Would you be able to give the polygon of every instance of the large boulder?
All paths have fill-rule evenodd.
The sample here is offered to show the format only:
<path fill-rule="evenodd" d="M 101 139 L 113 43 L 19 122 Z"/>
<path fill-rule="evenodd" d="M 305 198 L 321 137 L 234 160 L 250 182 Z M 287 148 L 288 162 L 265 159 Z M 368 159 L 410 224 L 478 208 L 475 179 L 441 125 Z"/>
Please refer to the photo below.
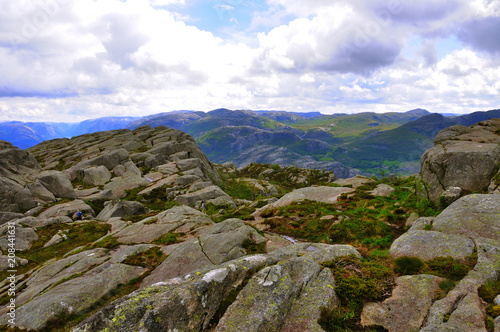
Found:
<path fill-rule="evenodd" d="M 15 228 L 15 234 L 8 233 L 9 228 L 4 228 L 0 238 L 0 247 L 2 251 L 7 252 L 10 247 L 10 245 L 14 244 L 14 248 L 18 251 L 26 251 L 30 249 L 35 241 L 37 241 L 39 238 L 33 228 L 26 227 L 26 228 L 16 225 Z"/>
<path fill-rule="evenodd" d="M 105 166 L 101 165 L 100 166 L 92 167 L 86 169 L 82 171 L 83 173 L 82 181 L 90 185 L 97 186 L 106 184 L 111 178 L 111 174 L 109 170 Z"/>
<path fill-rule="evenodd" d="M 104 208 L 99 214 L 96 218 L 100 220 L 108 220 L 114 217 L 118 217 L 120 218 L 133 215 L 141 215 L 146 213 L 146 209 L 143 204 L 135 201 L 123 201 L 120 200 L 116 201 L 108 201 L 104 204 Z"/>
<path fill-rule="evenodd" d="M 147 186 L 150 182 L 146 179 L 142 177 L 138 176 L 131 176 L 123 178 L 124 177 L 116 178 L 112 178 L 114 180 L 104 186 L 104 190 L 110 190 L 115 198 L 122 198 L 126 196 L 126 191 L 129 190 Z"/>
<path fill-rule="evenodd" d="M 305 200 L 308 200 L 326 203 L 336 203 L 339 197 L 344 194 L 350 193 L 355 191 L 355 189 L 343 187 L 331 187 L 319 186 L 317 187 L 308 187 L 295 190 L 283 196 L 279 200 L 272 204 L 272 208 L 276 208 L 292 204 L 292 203 Z"/>
<path fill-rule="evenodd" d="M 467 237 L 453 234 L 447 234 L 435 231 L 418 230 L 410 232 L 407 232 L 394 241 L 390 249 L 389 254 L 394 257 L 409 256 L 413 256 L 418 257 L 424 260 L 429 260 L 438 257 L 446 257 L 450 256 L 456 259 L 462 259 L 470 255 L 474 252 L 475 246 L 473 241 Z"/>
<path fill-rule="evenodd" d="M 63 172 L 57 171 L 44 171 L 37 175 L 38 181 L 49 191 L 56 197 L 61 198 L 67 198 L 72 199 L 76 198 L 76 196 L 72 184 L 64 174 Z"/>
<path fill-rule="evenodd" d="M 486 190 L 491 182 L 491 178 L 499 171 L 500 153 L 500 136 L 495 133 L 500 127 L 500 119 L 490 119 L 467 128 L 455 126 L 451 128 L 445 129 L 436 136 L 435 145 L 423 154 L 421 160 L 421 175 L 426 187 L 428 196 L 432 201 L 437 202 L 442 194 L 451 187 L 460 187 L 466 194 L 468 193 Z"/>
<path fill-rule="evenodd" d="M 213 185 L 214 186 L 207 187 L 197 191 L 188 193 L 183 195 L 176 196 L 175 200 L 184 205 L 195 206 L 196 202 L 203 201 L 208 202 L 218 199 L 215 205 L 223 205 L 225 204 L 235 206 L 234 202 L 220 187 Z"/>
<path fill-rule="evenodd" d="M 216 267 L 211 267 L 194 272 L 184 276 L 163 281 L 153 286 L 143 288 L 128 295 L 104 308 L 78 325 L 72 332 L 89 332 L 105 330 L 109 332 L 150 331 L 237 331 L 247 332 L 281 330 L 288 331 L 322 331 L 317 323 L 320 314 L 318 309 L 322 304 L 336 306 L 337 299 L 333 289 L 335 285 L 331 272 L 319 264 L 324 261 L 330 261 L 338 257 L 352 254 L 360 256 L 352 246 L 302 243 L 284 248 L 265 255 L 259 254 L 230 261 Z"/>
<path fill-rule="evenodd" d="M 9 179 L 10 178 L 0 176 L 0 210 L 7 212 L 23 212 L 29 210 L 37 205 L 30 190 L 24 187 L 13 180 Z"/>
<path fill-rule="evenodd" d="M 56 198 L 52 192 L 51 192 L 45 187 L 43 185 L 39 180 L 34 181 L 36 182 L 29 184 L 29 188 L 34 199 L 36 201 L 43 204 L 56 201 Z"/>

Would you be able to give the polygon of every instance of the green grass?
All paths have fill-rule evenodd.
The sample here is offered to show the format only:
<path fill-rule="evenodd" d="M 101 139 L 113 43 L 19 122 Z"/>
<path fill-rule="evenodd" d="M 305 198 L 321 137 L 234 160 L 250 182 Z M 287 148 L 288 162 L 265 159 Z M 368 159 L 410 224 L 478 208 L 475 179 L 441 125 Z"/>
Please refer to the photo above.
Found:
<path fill-rule="evenodd" d="M 152 241 L 154 243 L 160 245 L 167 245 L 174 244 L 178 242 L 178 236 L 177 234 L 167 233 L 165 234 L 164 234 Z"/>
<path fill-rule="evenodd" d="M 28 264 L 17 269 L 19 275 L 25 273 L 34 268 L 55 257 L 60 257 L 78 247 L 87 245 L 107 234 L 112 227 L 108 224 L 91 221 L 89 222 L 74 224 L 60 224 L 52 225 L 38 229 L 36 234 L 40 237 L 33 245 L 29 251 L 17 253 L 17 256 L 28 260 Z M 66 234 L 68 239 L 46 248 L 42 248 L 59 230 L 68 230 Z M 7 272 L 0 272 L 0 279 L 3 280 L 7 277 Z"/>
<path fill-rule="evenodd" d="M 272 231 L 281 234 L 316 242 L 348 244 L 369 249 L 386 249 L 392 244 L 393 240 L 404 232 L 404 224 L 411 213 L 415 212 L 420 216 L 434 216 L 440 211 L 429 200 L 417 200 L 415 193 L 415 177 L 382 180 L 395 187 L 394 193 L 387 197 L 373 197 L 369 193 L 378 183 L 368 184 L 357 188 L 353 196 L 344 195 L 339 198 L 339 202 L 335 204 L 321 203 L 309 201 L 297 202 L 281 208 L 264 211 L 261 216 L 266 218 L 265 223 L 270 225 Z M 333 219 L 320 219 L 325 215 L 333 216 Z"/>
<path fill-rule="evenodd" d="M 335 278 L 335 292 L 340 300 L 340 304 L 339 308 L 321 308 L 321 315 L 318 322 L 323 329 L 328 332 L 355 331 L 385 331 L 379 327 L 373 327 L 365 328 L 360 325 L 360 317 L 364 304 L 371 302 L 379 302 L 390 296 L 394 283 L 394 275 L 390 266 L 383 264 L 383 261 L 369 258 L 358 258 L 354 256 L 338 258 L 330 262 L 325 262 L 324 266 L 331 269 Z"/>

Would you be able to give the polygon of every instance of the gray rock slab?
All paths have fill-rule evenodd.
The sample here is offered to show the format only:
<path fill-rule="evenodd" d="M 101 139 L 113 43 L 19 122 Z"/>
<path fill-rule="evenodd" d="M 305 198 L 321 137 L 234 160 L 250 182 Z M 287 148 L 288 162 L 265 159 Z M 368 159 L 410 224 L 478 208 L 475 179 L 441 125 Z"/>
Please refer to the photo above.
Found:
<path fill-rule="evenodd" d="M 452 204 L 436 217 L 433 223 L 433 230 L 461 235 L 474 238 L 480 237 L 487 238 L 496 239 L 500 238 L 500 195 L 490 195 L 472 194 L 461 198 Z"/>
<path fill-rule="evenodd" d="M 364 307 L 361 316 L 361 325 L 366 326 L 377 325 L 382 326 L 390 332 L 398 332 L 402 331 L 409 332 L 417 332 L 423 324 L 429 309 L 434 301 L 440 288 L 439 283 L 442 279 L 436 276 L 423 274 L 423 275 L 402 276 L 396 279 L 396 286 L 393 291 L 391 297 L 382 302 L 374 303 L 367 303 Z"/>
<path fill-rule="evenodd" d="M 474 252 L 475 246 L 474 242 L 468 238 L 463 236 L 452 234 L 447 234 L 434 231 L 416 230 L 404 234 L 394 241 L 388 253 L 393 257 L 410 256 L 418 257 L 423 260 L 429 260 L 438 257 L 446 257 L 450 256 L 456 259 L 461 259 L 470 255 Z"/>

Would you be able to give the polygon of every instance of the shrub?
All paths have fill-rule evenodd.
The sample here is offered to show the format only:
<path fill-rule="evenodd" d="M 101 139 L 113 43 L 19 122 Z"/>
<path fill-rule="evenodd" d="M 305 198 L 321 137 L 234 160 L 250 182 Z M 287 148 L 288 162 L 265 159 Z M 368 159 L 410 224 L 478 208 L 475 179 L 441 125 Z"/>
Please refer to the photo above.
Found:
<path fill-rule="evenodd" d="M 335 287 L 335 291 L 340 300 L 340 306 L 338 309 L 322 308 L 320 318 L 318 322 L 326 331 L 347 331 L 354 330 L 358 331 L 362 329 L 359 323 L 361 313 L 365 303 L 380 301 L 390 296 L 391 290 L 394 284 L 394 276 L 390 268 L 378 262 L 360 258 L 352 256 L 338 258 L 333 261 L 324 263 L 325 266 L 330 268 L 334 274 L 336 283 Z"/>
<path fill-rule="evenodd" d="M 424 273 L 432 274 L 455 281 L 458 281 L 464 278 L 467 274 L 475 265 L 477 261 L 477 255 L 474 254 L 462 260 L 456 260 L 451 257 L 438 257 L 431 260 L 427 261 L 425 265 Z"/>
<path fill-rule="evenodd" d="M 478 291 L 479 296 L 486 302 L 488 303 L 492 303 L 494 299 L 500 292 L 500 281 L 496 280 L 492 280 L 494 281 L 488 281 L 479 288 Z"/>
<path fill-rule="evenodd" d="M 417 257 L 402 256 L 402 257 L 397 258 L 394 263 L 395 263 L 394 272 L 401 275 L 411 275 L 418 274 L 424 265 L 423 261 Z"/>

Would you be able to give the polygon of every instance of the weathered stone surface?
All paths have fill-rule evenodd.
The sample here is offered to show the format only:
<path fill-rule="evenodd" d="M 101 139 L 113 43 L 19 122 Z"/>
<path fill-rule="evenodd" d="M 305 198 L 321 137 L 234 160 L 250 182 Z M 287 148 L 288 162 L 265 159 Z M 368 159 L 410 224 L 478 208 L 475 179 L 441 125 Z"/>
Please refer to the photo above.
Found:
<path fill-rule="evenodd" d="M 372 196 L 381 196 L 385 197 L 389 196 L 394 192 L 394 188 L 386 184 L 379 184 L 375 189 L 369 192 Z"/>
<path fill-rule="evenodd" d="M 82 170 L 87 168 L 90 166 L 105 166 L 108 170 L 112 170 L 123 162 L 129 159 L 129 155 L 128 150 L 121 148 L 108 151 L 106 151 L 102 154 L 98 156 L 81 162 L 64 171 L 68 176 L 70 180 L 74 180 L 76 178 L 78 170 Z"/>
<path fill-rule="evenodd" d="M 434 139 L 434 143 L 440 143 L 456 136 L 458 136 L 466 133 L 472 130 L 471 129 L 471 128 L 461 125 L 454 125 L 443 129 L 436 135 Z"/>
<path fill-rule="evenodd" d="M 442 279 L 432 275 L 414 275 L 400 277 L 396 279 L 396 286 L 393 291 L 391 297 L 379 303 L 369 303 L 364 306 L 361 318 L 361 324 L 364 326 L 377 325 L 382 326 L 390 332 L 415 332 L 419 331 L 436 296 L 438 291 L 440 290 L 439 283 Z"/>
<path fill-rule="evenodd" d="M 255 188 L 260 191 L 259 192 L 259 196 L 264 197 L 268 197 L 279 194 L 278 193 L 278 191 L 275 186 L 269 183 L 268 181 L 262 180 L 256 181 L 258 180 L 248 178 L 244 178 L 240 180 L 245 182 L 250 186 Z"/>
<path fill-rule="evenodd" d="M 15 249 L 19 251 L 24 251 L 29 250 L 34 242 L 38 240 L 38 236 L 35 231 L 31 228 L 25 228 L 18 226 L 15 229 L 15 235 L 14 240 Z M 0 240 L 0 248 L 5 252 L 10 248 L 9 244 L 13 244 L 8 238 L 7 230 L 5 227 Z"/>
<path fill-rule="evenodd" d="M 473 253 L 475 246 L 473 241 L 466 237 L 453 234 L 445 234 L 440 232 L 420 230 L 416 230 L 404 234 L 394 241 L 390 249 L 389 254 L 394 257 L 409 256 L 413 256 L 418 257 L 424 260 L 429 260 L 438 257 L 445 257 L 450 256 L 456 259 L 461 259 Z"/>
<path fill-rule="evenodd" d="M 177 167 L 176 163 L 169 163 L 167 164 L 161 165 L 157 167 L 156 166 L 156 170 L 166 175 L 171 175 L 179 172 L 180 171 Z"/>
<path fill-rule="evenodd" d="M 183 172 L 184 175 L 192 175 L 197 176 L 202 179 L 206 179 L 206 177 L 205 175 L 200 168 L 196 167 L 196 168 L 191 169 Z"/>
<path fill-rule="evenodd" d="M 203 268 L 207 266 L 215 266 L 224 262 L 244 256 L 249 253 L 244 248 L 246 244 L 259 244 L 267 241 L 261 236 L 251 227 L 246 225 L 239 219 L 229 219 L 210 227 L 202 228 L 198 233 L 198 237 L 183 243 L 176 248 L 163 263 L 154 270 L 150 276 L 146 277 L 141 286 L 148 286 L 158 282 L 173 278 L 195 270 Z"/>
<path fill-rule="evenodd" d="M 182 195 L 178 195 L 175 199 L 177 201 L 181 204 L 184 205 L 194 206 L 196 202 L 201 201 L 207 201 L 221 197 L 224 199 L 224 203 L 231 203 L 235 206 L 234 201 L 219 187 L 214 185 L 209 187 L 193 192 Z"/>
<path fill-rule="evenodd" d="M 82 200 L 74 200 L 69 202 L 55 205 L 42 212 L 37 218 L 42 221 L 51 217 L 64 216 L 72 217 L 77 211 L 81 211 L 85 214 L 89 214 L 93 216 L 95 215 L 93 209 Z"/>
<path fill-rule="evenodd" d="M 486 190 L 490 184 L 490 180 L 498 171 L 498 164 L 500 160 L 500 139 L 494 132 L 500 128 L 500 119 L 491 119 L 479 123 L 467 129 L 455 127 L 446 130 L 443 134 L 438 133 L 434 147 L 426 151 L 421 157 L 421 174 L 424 181 L 427 185 L 427 192 L 430 199 L 435 202 L 439 201 L 439 197 L 448 187 L 459 187 L 466 193 Z M 454 132 L 457 136 L 451 136 Z"/>
<path fill-rule="evenodd" d="M 25 211 L 37 206 L 37 204 L 33 198 L 32 194 L 28 188 L 25 188 L 15 194 L 14 199 L 14 203 L 18 206 L 21 211 Z"/>
<path fill-rule="evenodd" d="M 449 205 L 458 199 L 462 196 L 463 192 L 462 188 L 458 187 L 449 187 L 441 194 L 441 198 L 446 206 Z"/>
<path fill-rule="evenodd" d="M 35 201 L 39 202 L 43 204 L 50 202 L 54 202 L 57 200 L 56 199 L 53 193 L 52 193 L 46 188 L 45 188 L 38 180 L 33 183 L 29 185 L 29 188 Z"/>
<path fill-rule="evenodd" d="M 295 327 L 297 332 L 301 326 L 309 326 L 315 331 L 315 323 L 319 317 L 313 317 L 317 307 L 307 315 L 300 316 L 300 311 L 294 310 L 302 303 L 306 309 L 311 299 L 304 292 L 307 282 L 324 286 L 330 279 L 327 271 L 323 272 L 320 262 L 351 254 L 360 255 L 353 247 L 306 243 L 287 247 L 269 254 L 249 256 L 228 262 L 214 268 L 208 268 L 185 276 L 163 281 L 154 286 L 143 288 L 113 303 L 81 323 L 73 332 L 89 332 L 105 330 L 109 332 L 154 331 L 188 331 L 199 330 L 206 331 L 212 328 L 210 324 L 222 302 L 246 280 L 250 280 L 221 318 L 215 330 L 224 331 L 235 325 L 238 331 L 270 331 L 272 326 L 280 326 Z M 311 290 L 311 297 L 319 303 L 334 301 L 333 292 L 314 286 Z M 268 271 L 269 275 L 263 274 L 264 270 Z M 256 301 L 247 301 L 248 297 Z M 274 294 L 268 290 L 275 290 Z"/>
<path fill-rule="evenodd" d="M 53 193 L 55 197 L 64 198 L 74 199 L 76 196 L 72 184 L 64 174 L 64 173 L 57 171 L 45 171 L 36 176 L 38 181 L 48 190 Z"/>
<path fill-rule="evenodd" d="M 96 218 L 100 220 L 107 220 L 114 217 L 118 217 L 120 218 L 132 215 L 141 215 L 146 213 L 146 209 L 143 204 L 135 201 L 123 201 L 120 200 L 116 201 L 109 201 L 104 204 L 104 208 L 99 214 Z"/>
<path fill-rule="evenodd" d="M 67 239 L 67 235 L 61 232 L 62 233 L 55 234 L 44 246 L 44 248 L 46 248 L 53 245 L 57 244 Z"/>
<path fill-rule="evenodd" d="M 131 243 L 149 243 L 160 236 L 169 232 L 173 232 L 178 228 L 187 224 L 191 225 L 192 231 L 200 227 L 214 224 L 206 214 L 192 208 L 185 206 L 176 206 L 166 211 L 162 212 L 155 216 L 144 219 L 122 230 L 115 235 L 119 242 L 128 244 Z"/>
<path fill-rule="evenodd" d="M 279 330 L 282 325 L 288 323 L 287 317 L 290 311 L 292 303 L 302 295 L 302 286 L 309 281 L 315 280 L 321 271 L 320 266 L 311 260 L 295 258 L 280 264 L 264 268 L 255 275 L 241 292 L 238 300 L 229 307 L 214 331 L 233 331 L 237 329 L 241 331 L 268 331 Z M 301 321 L 289 322 L 288 328 L 300 327 Z M 323 290 L 316 289 L 312 296 L 318 295 Z M 299 317 L 292 317 L 294 320 Z M 326 299 L 332 301 L 334 299 Z"/>
<path fill-rule="evenodd" d="M 157 155 L 152 155 L 145 160 L 144 163 L 145 166 L 150 169 L 155 168 L 155 167 L 169 163 L 169 159 L 164 155 L 160 154 L 155 154 Z"/>
<path fill-rule="evenodd" d="M 352 188 L 356 188 L 368 183 L 374 183 L 375 181 L 369 178 L 359 175 L 351 178 L 341 179 L 337 179 L 337 180 L 332 183 L 334 183 L 341 186 L 352 186 Z"/>
<path fill-rule="evenodd" d="M 421 217 L 417 219 L 416 219 L 409 230 L 407 231 L 410 232 L 418 230 L 432 230 L 432 226 L 433 222 L 435 218 L 433 217 Z M 430 229 L 425 229 L 429 227 L 431 227 Z"/>
<path fill-rule="evenodd" d="M 16 325 L 22 328 L 31 329 L 38 329 L 44 327 L 47 321 L 62 311 L 67 310 L 74 313 L 78 313 L 90 307 L 106 294 L 113 289 L 119 284 L 124 284 L 131 279 L 139 276 L 144 272 L 144 268 L 131 266 L 123 264 L 117 264 L 105 263 L 80 277 L 67 281 L 51 289 L 22 306 L 17 309 L 18 318 L 16 321 Z"/>
<path fill-rule="evenodd" d="M 175 179 L 175 184 L 179 186 L 186 186 L 194 182 L 201 180 L 200 177 L 199 177 L 195 175 L 184 175 Z"/>
<path fill-rule="evenodd" d="M 285 332 L 306 331 L 315 331 L 320 332 L 325 331 L 318 325 L 318 319 L 320 316 L 320 307 L 330 308 L 338 306 L 339 302 L 334 290 L 335 286 L 335 281 L 331 270 L 324 268 L 317 276 L 310 280 L 301 292 L 298 298 L 294 299 L 286 320 L 284 325 L 281 331 Z"/>
<path fill-rule="evenodd" d="M 495 239 L 500 238 L 500 195 L 491 195 L 471 194 L 460 199 L 452 204 L 436 217 L 433 223 L 433 230 L 476 238 L 479 237 Z"/>
<path fill-rule="evenodd" d="M 342 187 L 325 187 L 319 186 L 317 187 L 308 187 L 295 190 L 292 192 L 285 195 L 276 202 L 272 204 L 272 207 L 275 208 L 284 206 L 289 205 L 295 202 L 304 200 L 308 200 L 327 203 L 336 203 L 339 196 L 343 194 L 350 193 L 355 191 L 355 189 Z"/>
<path fill-rule="evenodd" d="M 20 213 L 0 211 L 0 225 L 2 225 L 9 221 L 10 221 L 25 217 L 25 215 Z"/>
<path fill-rule="evenodd" d="M 199 190 L 202 189 L 209 187 L 213 185 L 210 181 L 205 181 L 203 182 L 199 182 L 193 183 L 190 187 L 187 192 L 194 192 Z"/>
<path fill-rule="evenodd" d="M 5 177 L 0 177 L 0 210 L 8 212 L 20 212 L 20 207 L 15 203 L 14 198 L 17 193 L 23 190 L 23 186 L 20 185 L 14 181 Z"/>
<path fill-rule="evenodd" d="M 84 175 L 82 181 L 90 185 L 98 186 L 106 184 L 111 178 L 112 176 L 109 170 L 105 166 L 101 165 L 100 166 L 88 168 L 84 170 L 83 171 Z"/>
<path fill-rule="evenodd" d="M 433 303 L 429 311 L 428 317 L 425 326 L 421 331 L 427 332 L 438 331 L 486 331 L 484 327 L 484 308 L 477 296 L 477 289 L 482 285 L 488 281 L 497 280 L 500 269 L 500 242 L 496 240 L 481 238 L 475 240 L 477 247 L 478 261 L 475 267 L 456 285 L 454 289 L 449 292 L 446 297 Z M 450 317 L 447 321 L 443 318 Z"/>
<path fill-rule="evenodd" d="M 5 255 L 0 255 L 0 271 L 11 270 L 20 266 L 28 264 L 28 260 L 19 258 L 19 257 L 14 256 L 14 258 L 9 258 L 9 256 Z"/>
<path fill-rule="evenodd" d="M 26 177 L 31 174 L 37 173 L 41 171 L 41 167 L 34 157 L 25 150 L 21 150 L 14 146 L 9 142 L 0 140 L 0 177 L 4 177 L 12 180 L 22 185 L 26 184 Z"/>
<path fill-rule="evenodd" d="M 143 177 L 135 176 L 128 176 L 130 177 L 113 179 L 113 181 L 105 185 L 103 189 L 112 191 L 114 197 L 118 198 L 122 198 L 126 196 L 126 190 L 131 190 L 143 186 L 147 186 L 150 182 Z"/>
<path fill-rule="evenodd" d="M 408 218 L 405 224 L 405 226 L 412 226 L 414 222 L 418 219 L 418 214 L 414 212 L 412 212 Z"/>

